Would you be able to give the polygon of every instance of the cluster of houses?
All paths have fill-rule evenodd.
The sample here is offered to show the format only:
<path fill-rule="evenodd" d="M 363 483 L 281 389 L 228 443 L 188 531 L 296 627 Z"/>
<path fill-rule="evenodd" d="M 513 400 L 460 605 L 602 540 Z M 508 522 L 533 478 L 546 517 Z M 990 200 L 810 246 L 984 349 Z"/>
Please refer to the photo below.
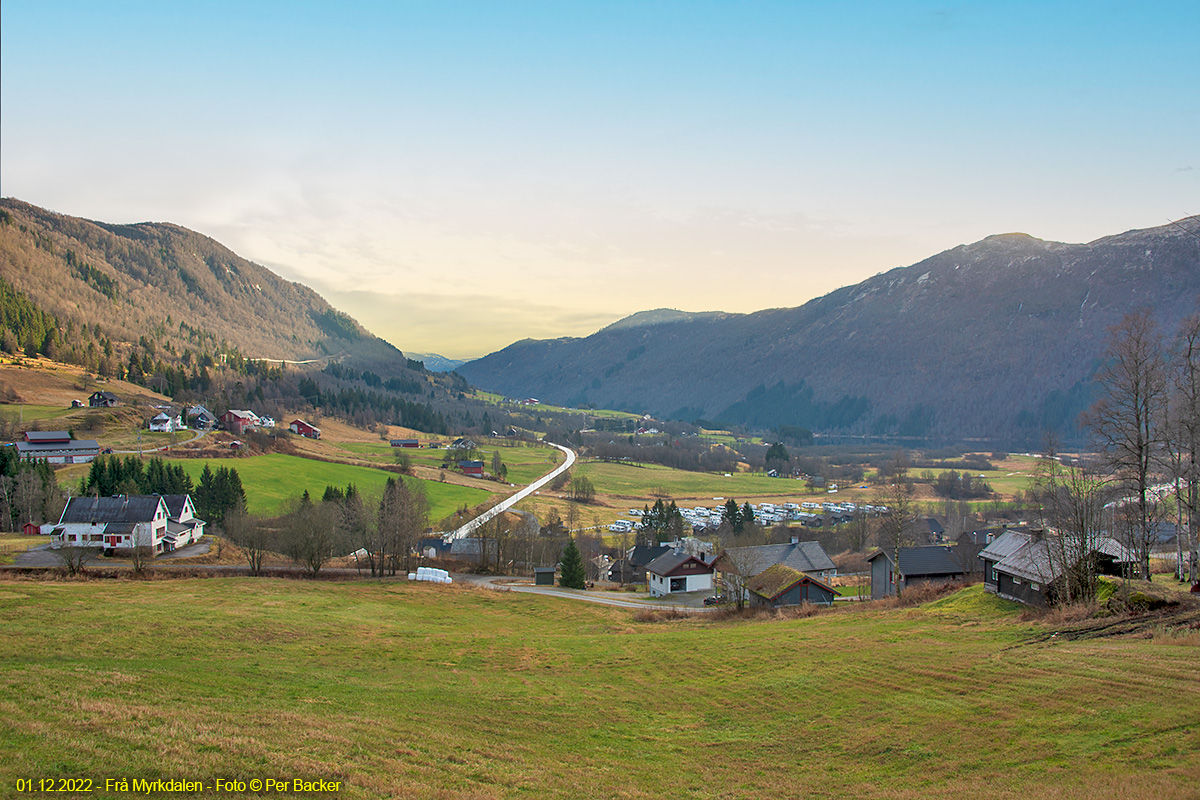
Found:
<path fill-rule="evenodd" d="M 95 547 L 109 554 L 145 547 L 156 556 L 195 543 L 203 536 L 205 521 L 195 517 L 195 508 L 190 495 L 166 495 L 128 496 L 122 495 L 113 497 L 70 497 L 57 524 L 51 527 L 51 548 L 74 547 Z"/>
<path fill-rule="evenodd" d="M 883 598 L 917 585 L 960 582 L 970 578 L 982 576 L 985 591 L 1009 600 L 1044 607 L 1054 603 L 1067 571 L 1076 565 L 1068 563 L 1069 558 L 1088 558 L 1097 574 L 1120 575 L 1128 565 L 1136 563 L 1135 554 L 1110 536 L 1096 536 L 1083 548 L 1064 546 L 1057 534 L 1040 529 L 1022 527 L 964 532 L 952 546 L 943 544 L 899 548 L 895 553 L 879 550 L 869 557 L 872 599 Z"/>
<path fill-rule="evenodd" d="M 722 583 L 727 592 L 732 586 L 743 593 L 743 600 L 752 607 L 781 607 L 807 603 L 830 605 L 840 594 L 829 581 L 837 575 L 837 568 L 818 542 L 801 542 L 796 536 L 787 544 L 727 548 L 718 555 L 712 552 L 711 546 L 688 536 L 685 540 L 657 546 L 636 546 L 627 551 L 626 556 L 610 563 L 601 578 L 615 582 L 646 582 L 651 597 L 696 592 L 711 592 Z M 737 576 L 729 581 L 725 576 Z"/>

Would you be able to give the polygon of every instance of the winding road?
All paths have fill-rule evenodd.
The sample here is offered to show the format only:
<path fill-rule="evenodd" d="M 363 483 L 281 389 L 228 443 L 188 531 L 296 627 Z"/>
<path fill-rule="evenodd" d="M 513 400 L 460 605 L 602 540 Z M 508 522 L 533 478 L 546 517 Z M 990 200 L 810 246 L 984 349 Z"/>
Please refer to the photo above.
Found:
<path fill-rule="evenodd" d="M 564 463 L 546 475 L 540 478 L 501 502 L 478 517 L 466 523 L 443 538 L 447 541 L 452 541 L 463 538 L 480 526 L 507 510 L 539 489 L 570 468 L 576 460 L 576 453 L 567 447 L 547 442 L 565 454 L 566 458 Z"/>

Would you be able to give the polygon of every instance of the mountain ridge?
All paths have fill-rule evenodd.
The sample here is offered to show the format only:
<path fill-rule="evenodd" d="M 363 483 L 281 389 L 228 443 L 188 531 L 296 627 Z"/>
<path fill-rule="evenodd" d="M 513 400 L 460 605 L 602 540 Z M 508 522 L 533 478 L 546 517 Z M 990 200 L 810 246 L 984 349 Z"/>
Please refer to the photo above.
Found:
<path fill-rule="evenodd" d="M 795 424 L 821 431 L 877 435 L 1039 436 L 1045 429 L 1074 433 L 1074 417 L 1090 400 L 1089 380 L 1103 352 L 1107 328 L 1135 307 L 1150 306 L 1169 336 L 1184 316 L 1196 310 L 1200 289 L 1200 240 L 1182 228 L 1200 228 L 1200 216 L 1171 225 L 1130 231 L 1078 245 L 1047 241 L 1025 234 L 1000 234 L 945 250 L 910 266 L 894 268 L 797 306 L 623 330 L 610 327 L 571 342 L 519 342 L 461 367 L 459 371 L 478 386 L 513 396 L 531 395 L 570 405 L 584 403 L 680 418 L 708 418 L 760 427 Z"/>

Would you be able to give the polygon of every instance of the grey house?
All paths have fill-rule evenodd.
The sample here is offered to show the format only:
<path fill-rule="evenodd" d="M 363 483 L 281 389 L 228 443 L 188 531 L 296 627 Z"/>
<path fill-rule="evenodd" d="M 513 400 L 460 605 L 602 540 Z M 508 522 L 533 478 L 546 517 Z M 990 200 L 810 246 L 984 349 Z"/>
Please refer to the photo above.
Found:
<path fill-rule="evenodd" d="M 983 562 L 985 590 L 1001 597 L 1030 605 L 1045 606 L 1053 603 L 1066 571 L 1064 561 L 1068 553 L 1078 548 L 1062 546 L 1056 535 L 1039 529 L 1007 530 L 979 553 L 979 559 Z M 1136 555 L 1110 537 L 1096 536 L 1089 546 L 1087 556 L 1099 574 L 1120 574 L 1122 565 L 1136 561 Z"/>
<path fill-rule="evenodd" d="M 777 564 L 785 565 L 798 572 L 806 573 L 821 578 L 835 577 L 838 569 L 818 542 L 800 542 L 796 537 L 788 544 L 727 548 L 717 559 L 714 565 L 721 572 L 731 572 L 751 576 L 758 575 L 768 568 Z"/>
<path fill-rule="evenodd" d="M 898 552 L 899 567 L 898 578 L 901 591 L 906 588 L 921 583 L 944 583 L 962 581 L 965 576 L 965 569 L 958 556 L 957 547 L 940 545 L 900 548 Z M 875 600 L 896 594 L 896 573 L 892 554 L 880 549 L 867 559 L 871 570 L 871 598 Z"/>

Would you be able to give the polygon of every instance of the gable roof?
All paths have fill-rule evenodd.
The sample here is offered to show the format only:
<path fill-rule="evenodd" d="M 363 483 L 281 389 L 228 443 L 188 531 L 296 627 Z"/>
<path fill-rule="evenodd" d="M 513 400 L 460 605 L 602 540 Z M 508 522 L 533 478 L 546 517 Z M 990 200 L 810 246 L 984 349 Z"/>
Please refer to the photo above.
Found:
<path fill-rule="evenodd" d="M 720 557 L 723 563 L 722 570 L 734 572 L 744 568 L 749 575 L 756 575 L 776 564 L 784 564 L 800 572 L 818 572 L 837 569 L 835 565 L 818 542 L 808 541 L 796 543 L 729 548 Z"/>
<path fill-rule="evenodd" d="M 1051 583 L 1065 572 L 1064 558 L 1069 554 L 1062 552 L 1063 548 L 1051 546 L 1058 537 L 1052 534 L 1048 536 L 1031 530 L 1008 530 L 980 552 L 979 557 L 995 562 L 995 570 L 1021 579 L 1038 582 Z M 1090 549 L 1090 553 L 1106 555 L 1119 562 L 1137 560 L 1132 552 L 1111 537 L 1097 536 Z"/>
<path fill-rule="evenodd" d="M 59 523 L 131 523 L 152 521 L 158 512 L 160 505 L 166 505 L 160 496 L 148 496 L 89 497 L 80 497 L 70 498 Z"/>
<path fill-rule="evenodd" d="M 646 565 L 646 570 L 658 575 L 667 576 L 673 573 L 689 561 L 693 561 L 701 565 L 705 572 L 712 572 L 712 566 L 701 559 L 684 552 L 676 552 L 672 550 L 663 554 Z"/>
<path fill-rule="evenodd" d="M 750 591 L 770 600 L 774 600 L 798 584 L 806 581 L 830 592 L 835 596 L 841 595 L 830 585 L 813 576 L 802 573 L 784 564 L 775 564 L 753 578 L 749 583 L 747 587 Z"/>
<path fill-rule="evenodd" d="M 631 564 L 636 567 L 644 567 L 671 549 L 670 547 L 663 545 L 639 545 L 632 548 L 628 557 Z"/>
<path fill-rule="evenodd" d="M 898 552 L 900 574 L 907 577 L 960 574 L 965 572 L 965 565 L 959 560 L 957 546 L 931 545 L 927 546 L 900 548 Z M 891 555 L 882 549 L 868 558 L 869 562 L 884 555 L 891 562 Z"/>
<path fill-rule="evenodd" d="M 25 442 L 40 444 L 47 443 L 66 442 L 71 441 L 71 434 L 67 431 L 27 431 L 24 435 Z"/>

